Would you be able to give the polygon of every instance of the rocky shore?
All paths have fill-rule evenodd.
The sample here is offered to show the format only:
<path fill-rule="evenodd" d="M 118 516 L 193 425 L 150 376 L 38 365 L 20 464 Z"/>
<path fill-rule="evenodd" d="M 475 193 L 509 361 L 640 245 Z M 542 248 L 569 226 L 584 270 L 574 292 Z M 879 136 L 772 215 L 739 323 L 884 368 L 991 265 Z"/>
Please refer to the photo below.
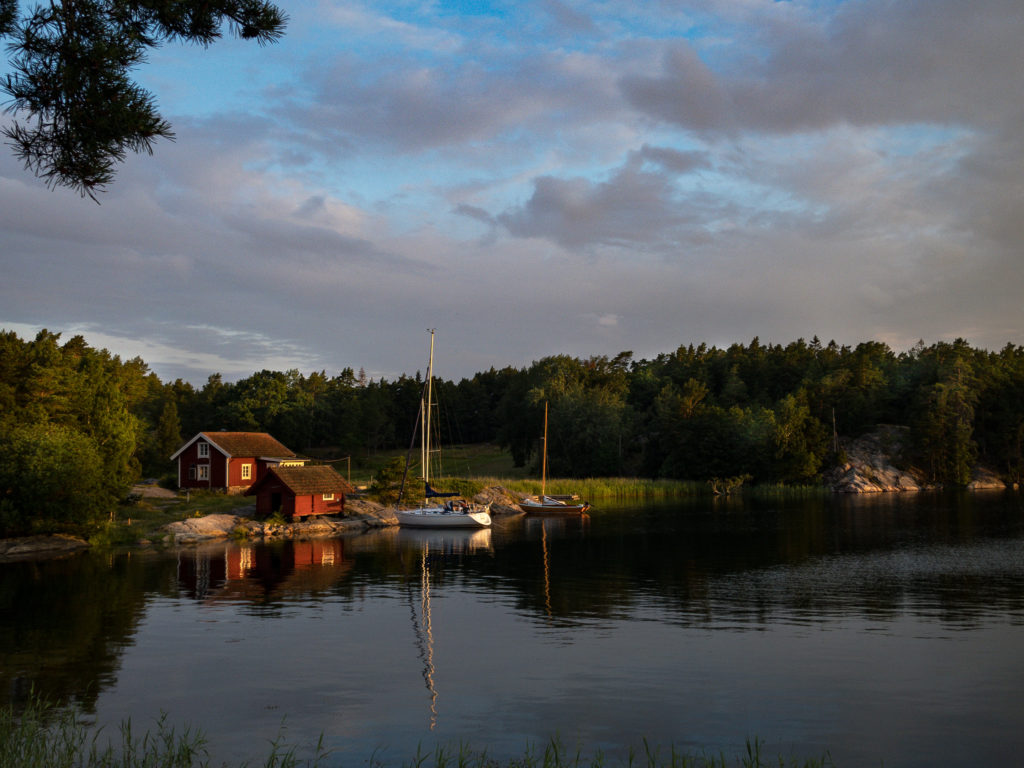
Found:
<path fill-rule="evenodd" d="M 908 464 L 904 461 L 906 440 L 909 433 L 908 428 L 897 426 L 879 426 L 875 431 L 851 440 L 843 440 L 840 444 L 846 459 L 842 464 L 825 473 L 824 482 L 836 493 L 883 493 L 932 490 L 938 487 L 928 482 L 926 473 L 921 469 Z M 995 472 L 978 466 L 967 489 L 974 490 L 999 490 L 1007 487 Z"/>
<path fill-rule="evenodd" d="M 255 505 L 239 509 L 236 514 L 214 514 L 182 520 L 164 526 L 151 539 L 138 542 L 143 547 L 158 545 L 187 545 L 220 539 L 270 539 L 281 538 L 304 539 L 358 533 L 399 524 L 391 508 L 366 499 L 355 497 L 346 500 L 346 513 L 343 517 L 315 518 L 284 524 L 272 524 L 253 519 Z M 921 469 L 907 465 L 901 460 L 907 431 L 904 427 L 886 426 L 866 435 L 840 443 L 845 457 L 843 463 L 824 474 L 822 481 L 836 493 L 894 493 L 935 489 Z M 89 542 L 70 536 L 52 535 L 0 540 L 0 562 L 43 557 L 62 557 L 90 547 Z M 474 496 L 474 501 L 485 504 L 490 503 L 492 517 L 512 516 L 523 514 L 517 503 L 521 495 L 495 485 Z M 968 488 L 972 490 L 1000 490 L 1008 487 L 994 472 L 978 467 Z M 174 497 L 175 493 L 147 485 L 144 495 Z"/>
<path fill-rule="evenodd" d="M 89 548 L 91 544 L 80 538 L 59 534 L 21 537 L 13 539 L 0 539 L 0 562 L 33 559 L 37 558 L 41 553 L 45 553 L 49 556 L 58 557 L 70 554 Z"/>
<path fill-rule="evenodd" d="M 346 500 L 344 517 L 326 517 L 309 519 L 281 525 L 257 521 L 243 514 L 251 508 L 244 508 L 239 515 L 221 514 L 188 519 L 163 526 L 164 543 L 189 544 L 211 539 L 235 537 L 244 539 L 307 538 L 325 537 L 350 533 L 357 533 L 376 528 L 395 526 L 398 522 L 391 508 L 366 499 L 352 498 Z M 523 514 L 517 505 L 517 497 L 500 487 L 491 487 L 476 495 L 473 500 L 483 504 L 491 503 L 491 515 L 497 517 Z"/>
<path fill-rule="evenodd" d="M 156 545 L 187 545 L 227 538 L 250 539 L 271 539 L 280 538 L 303 539 L 359 533 L 378 528 L 395 526 L 399 523 L 390 508 L 367 499 L 357 498 L 346 499 L 346 514 L 342 517 L 315 518 L 281 525 L 258 521 L 251 517 L 255 512 L 255 505 L 243 507 L 234 514 L 214 514 L 184 519 L 164 526 L 150 538 L 137 542 L 143 549 Z M 0 540 L 0 562 L 17 560 L 61 557 L 89 548 L 90 544 L 83 539 L 64 535 L 49 535 Z M 523 514 L 517 504 L 519 496 L 498 486 L 485 489 L 474 497 L 474 501 L 485 504 L 490 503 L 492 517 L 505 517 Z M 136 489 L 139 494 L 152 498 L 175 498 L 176 493 L 152 486 Z"/>

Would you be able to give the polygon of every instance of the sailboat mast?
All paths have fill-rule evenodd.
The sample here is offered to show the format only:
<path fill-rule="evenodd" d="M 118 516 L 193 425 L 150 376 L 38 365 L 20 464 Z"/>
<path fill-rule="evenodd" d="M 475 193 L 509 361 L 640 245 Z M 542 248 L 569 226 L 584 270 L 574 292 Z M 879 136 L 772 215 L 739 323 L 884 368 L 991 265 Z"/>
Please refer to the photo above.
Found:
<path fill-rule="evenodd" d="M 430 439 L 430 423 L 432 404 L 432 372 L 434 345 L 434 337 L 435 329 L 428 329 L 430 333 L 430 348 L 427 373 L 427 397 L 424 412 L 423 433 L 421 437 L 422 445 L 422 457 L 423 479 L 425 484 L 429 483 Z"/>
<path fill-rule="evenodd" d="M 548 416 L 548 403 L 546 400 L 545 405 L 544 430 L 544 434 L 542 446 L 542 482 L 541 499 L 542 501 L 546 491 L 546 477 L 547 455 Z"/>
<path fill-rule="evenodd" d="M 420 414 L 421 460 L 421 479 L 426 480 L 426 446 L 425 442 L 426 426 L 426 408 L 425 399 L 421 394 Z"/>

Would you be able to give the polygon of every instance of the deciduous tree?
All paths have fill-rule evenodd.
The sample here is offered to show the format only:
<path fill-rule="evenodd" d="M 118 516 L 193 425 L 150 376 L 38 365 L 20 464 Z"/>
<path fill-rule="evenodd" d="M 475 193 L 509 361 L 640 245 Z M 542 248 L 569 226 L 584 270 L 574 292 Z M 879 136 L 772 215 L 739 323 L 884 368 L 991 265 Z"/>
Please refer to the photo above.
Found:
<path fill-rule="evenodd" d="M 34 423 L 18 426 L 0 437 L 0 535 L 17 535 L 74 528 L 94 522 L 106 513 L 109 501 L 103 481 L 103 461 L 95 441 L 71 427 L 45 423 Z"/>

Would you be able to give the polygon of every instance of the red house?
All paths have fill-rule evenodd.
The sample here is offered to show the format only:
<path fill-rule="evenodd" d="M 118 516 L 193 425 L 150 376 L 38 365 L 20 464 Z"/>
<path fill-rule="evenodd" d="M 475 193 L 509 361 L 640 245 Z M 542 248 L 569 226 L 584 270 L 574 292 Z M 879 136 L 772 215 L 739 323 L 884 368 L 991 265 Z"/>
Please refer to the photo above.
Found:
<path fill-rule="evenodd" d="M 265 474 L 244 493 L 257 496 L 256 518 L 265 518 L 278 511 L 286 518 L 298 518 L 316 515 L 332 514 L 339 515 L 344 513 L 345 503 L 345 494 L 353 492 L 353 487 L 332 468 L 326 465 L 302 466 L 285 466 L 270 467 Z"/>
<path fill-rule="evenodd" d="M 267 433 L 241 432 L 200 432 L 170 457 L 172 461 L 177 461 L 178 487 L 184 489 L 212 489 L 230 492 L 241 492 L 261 478 L 271 466 L 301 466 L 306 462 Z"/>

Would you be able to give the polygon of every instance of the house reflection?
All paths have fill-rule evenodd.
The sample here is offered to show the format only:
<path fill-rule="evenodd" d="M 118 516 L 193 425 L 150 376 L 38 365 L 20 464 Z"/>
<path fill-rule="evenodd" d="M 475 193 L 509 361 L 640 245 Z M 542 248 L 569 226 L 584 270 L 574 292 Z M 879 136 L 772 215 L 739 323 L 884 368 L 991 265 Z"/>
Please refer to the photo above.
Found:
<path fill-rule="evenodd" d="M 199 601 L 229 601 L 263 603 L 269 600 L 308 595 L 329 589 L 351 569 L 352 563 L 344 558 L 344 545 L 342 539 L 316 539 L 253 544 L 225 543 L 204 546 L 179 553 L 177 571 L 178 586 L 182 594 Z"/>

